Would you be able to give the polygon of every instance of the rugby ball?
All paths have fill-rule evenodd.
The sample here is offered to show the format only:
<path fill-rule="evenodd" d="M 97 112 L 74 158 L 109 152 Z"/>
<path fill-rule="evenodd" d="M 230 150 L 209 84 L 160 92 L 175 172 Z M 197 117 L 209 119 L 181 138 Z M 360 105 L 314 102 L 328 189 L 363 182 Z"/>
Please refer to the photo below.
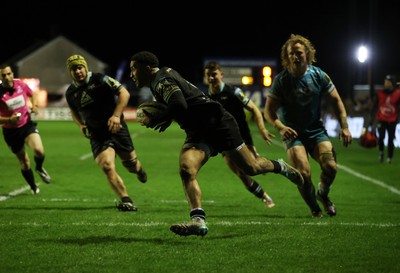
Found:
<path fill-rule="evenodd" d="M 147 127 L 153 127 L 162 122 L 166 121 L 167 117 L 166 118 L 167 106 L 166 104 L 155 101 L 148 101 L 139 105 L 136 112 L 136 120 L 141 123 L 147 118 L 149 119 L 148 124 L 147 122 Z"/>

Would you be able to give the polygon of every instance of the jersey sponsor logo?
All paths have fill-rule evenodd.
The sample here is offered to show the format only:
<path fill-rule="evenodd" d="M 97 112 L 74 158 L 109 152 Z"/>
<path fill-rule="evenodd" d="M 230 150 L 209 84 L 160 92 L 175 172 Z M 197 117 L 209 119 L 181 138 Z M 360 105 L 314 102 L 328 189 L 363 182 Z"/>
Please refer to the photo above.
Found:
<path fill-rule="evenodd" d="M 9 110 L 14 110 L 19 108 L 25 106 L 25 100 L 23 95 L 19 95 L 13 98 L 9 99 L 6 101 L 5 102 Z"/>

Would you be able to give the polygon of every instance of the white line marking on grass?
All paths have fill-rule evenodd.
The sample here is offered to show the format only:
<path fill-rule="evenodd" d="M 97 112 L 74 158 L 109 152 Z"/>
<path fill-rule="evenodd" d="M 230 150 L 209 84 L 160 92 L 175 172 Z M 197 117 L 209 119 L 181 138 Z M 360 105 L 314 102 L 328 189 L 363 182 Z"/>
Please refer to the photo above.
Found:
<path fill-rule="evenodd" d="M 3 201 L 4 201 L 10 198 L 11 197 L 7 195 L 7 196 L 2 195 L 1 197 L 0 195 L 0 202 Z"/>
<path fill-rule="evenodd" d="M 48 198 L 50 199 L 42 198 L 44 199 L 40 199 L 44 202 L 81 202 L 85 203 L 87 202 L 91 203 L 96 202 L 96 203 L 103 202 L 110 202 L 110 200 L 108 199 L 88 198 L 81 199 L 79 198 Z M 187 200 L 183 199 L 181 200 L 160 200 L 161 203 L 171 203 L 169 204 L 178 203 L 187 203 Z M 215 201 L 213 200 L 204 200 L 201 202 L 206 203 L 215 203 Z M 115 198 L 114 202 L 118 202 L 117 198 L 116 200 Z"/>
<path fill-rule="evenodd" d="M 25 186 L 21 188 L 20 188 L 9 193 L 9 196 L 15 196 L 21 194 L 21 193 L 26 191 L 31 189 L 30 188 L 29 186 Z M 39 186 L 39 183 L 37 183 L 37 186 Z"/>
<path fill-rule="evenodd" d="M 92 153 L 87 153 L 89 154 L 85 154 L 80 157 L 80 160 L 85 160 L 91 157 L 92 157 Z"/>
<path fill-rule="evenodd" d="M 28 186 L 24 186 L 24 187 L 17 189 L 9 193 L 7 194 L 9 195 L 4 195 L 0 196 L 0 202 L 3 201 L 4 201 L 12 197 L 14 197 L 28 190 L 30 190 L 30 187 Z"/>
<path fill-rule="evenodd" d="M 293 226 L 291 225 L 300 226 L 328 226 L 332 225 L 347 226 L 356 226 L 377 227 L 383 227 L 381 228 L 390 227 L 399 227 L 400 225 L 400 224 L 386 223 L 354 223 L 332 222 L 313 222 L 315 221 L 309 222 L 298 223 L 296 222 L 289 223 L 277 222 L 261 222 L 257 221 L 243 222 L 239 222 L 219 221 L 221 222 L 212 223 L 211 225 L 231 226 L 235 226 L 237 225 L 241 226 L 246 225 L 272 225 Z"/>
<path fill-rule="evenodd" d="M 160 200 L 160 202 L 165 203 L 187 203 L 187 200 L 183 200 L 185 199 L 181 200 Z M 202 200 L 202 203 L 215 203 L 215 201 L 213 200 Z"/>
<path fill-rule="evenodd" d="M 354 176 L 362 179 L 366 181 L 370 182 L 383 188 L 385 188 L 394 193 L 400 195 L 400 190 L 387 184 L 379 180 L 374 179 L 368 176 L 366 176 L 355 171 L 345 166 L 337 164 L 339 168 Z"/>
<path fill-rule="evenodd" d="M 40 199 L 44 202 L 81 202 L 86 203 L 86 202 L 90 203 L 97 202 L 110 202 L 110 199 L 106 199 L 90 198 L 82 198 L 84 199 L 76 198 L 51 198 L 47 199 L 43 198 L 45 199 Z M 113 201 L 117 201 L 116 199 Z"/>
<path fill-rule="evenodd" d="M 155 222 L 137 223 L 97 223 L 93 224 L 84 222 L 81 222 L 77 223 L 72 223 L 72 225 L 77 226 L 88 226 L 86 225 L 95 226 L 108 226 L 112 227 L 117 226 L 133 226 L 144 227 L 157 226 L 161 226 L 168 225 L 168 223 L 162 222 Z"/>
<path fill-rule="evenodd" d="M 257 226 L 255 225 L 264 226 L 345 226 L 362 227 L 366 227 L 387 228 L 400 227 L 400 224 L 386 223 L 361 223 L 357 222 L 353 223 L 333 222 L 305 222 L 301 223 L 293 222 L 289 223 L 285 222 L 261 222 L 257 221 L 241 222 L 220 221 L 218 222 L 214 222 L 208 223 L 208 226 Z M 107 227 L 124 226 L 149 227 L 170 225 L 170 223 L 162 222 L 150 222 L 140 223 L 134 222 L 128 223 L 124 222 L 108 223 L 93 223 L 81 221 L 81 222 L 68 223 L 64 224 L 52 223 L 40 223 L 36 222 L 16 223 L 11 222 L 5 223 L 0 223 L 0 226 L 27 226 L 40 227 L 47 226 L 45 227 L 54 226 L 105 226 Z"/>

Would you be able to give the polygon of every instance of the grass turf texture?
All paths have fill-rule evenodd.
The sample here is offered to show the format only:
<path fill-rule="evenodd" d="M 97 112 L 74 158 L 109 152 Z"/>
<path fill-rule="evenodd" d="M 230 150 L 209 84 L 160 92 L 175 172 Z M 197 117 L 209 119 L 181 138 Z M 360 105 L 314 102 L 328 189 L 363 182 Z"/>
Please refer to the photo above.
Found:
<path fill-rule="evenodd" d="M 117 169 L 124 180 L 131 197 L 138 208 L 138 212 L 119 212 L 115 207 L 116 197 L 107 183 L 104 175 L 96 165 L 91 155 L 88 140 L 82 137 L 76 125 L 68 121 L 40 121 L 38 125 L 46 150 L 45 167 L 53 179 L 51 185 L 44 184 L 35 172 L 41 192 L 34 197 L 28 189 L 16 194 L 16 190 L 26 187 L 17 162 L 4 142 L 0 140 L 0 258 L 0 272 L 186 272 L 400 272 L 400 240 L 400 150 L 396 149 L 392 165 L 378 163 L 378 149 L 365 149 L 355 141 L 346 149 L 333 138 L 337 151 L 339 170 L 330 196 L 336 205 L 338 215 L 332 218 L 325 215 L 323 219 L 312 219 L 309 211 L 296 188 L 282 176 L 273 174 L 261 175 L 254 177 L 274 199 L 276 206 L 271 209 L 265 208 L 262 202 L 247 191 L 239 180 L 227 167 L 220 156 L 212 158 L 201 170 L 199 178 L 203 193 L 203 206 L 207 214 L 209 233 L 204 237 L 180 237 L 169 231 L 169 225 L 189 220 L 189 210 L 178 174 L 178 153 L 185 136 L 175 123 L 162 134 L 141 126 L 136 122 L 128 122 L 138 155 L 148 173 L 148 183 L 142 184 L 117 161 Z M 278 140 L 272 146 L 263 143 L 256 128 L 251 127 L 259 153 L 271 159 L 287 158 Z M 312 162 L 314 185 L 318 182 L 319 168 Z M 275 129 L 268 128 L 276 135 Z"/>

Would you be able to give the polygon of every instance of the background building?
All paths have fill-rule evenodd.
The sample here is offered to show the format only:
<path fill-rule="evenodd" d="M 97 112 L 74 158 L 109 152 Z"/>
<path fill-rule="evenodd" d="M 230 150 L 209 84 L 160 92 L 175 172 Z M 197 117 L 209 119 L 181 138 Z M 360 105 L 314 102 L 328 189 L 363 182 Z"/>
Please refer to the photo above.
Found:
<path fill-rule="evenodd" d="M 76 54 L 83 55 L 88 62 L 89 70 L 104 73 L 107 67 L 107 64 L 98 59 L 87 51 L 65 37 L 61 35 L 45 43 L 37 44 L 6 62 L 13 66 L 16 78 L 22 79 L 28 83 L 35 92 L 40 92 L 40 106 L 44 107 L 61 106 L 66 106 L 65 97 L 65 93 L 66 89 L 71 82 L 71 78 L 66 69 L 66 61 L 69 56 Z"/>

